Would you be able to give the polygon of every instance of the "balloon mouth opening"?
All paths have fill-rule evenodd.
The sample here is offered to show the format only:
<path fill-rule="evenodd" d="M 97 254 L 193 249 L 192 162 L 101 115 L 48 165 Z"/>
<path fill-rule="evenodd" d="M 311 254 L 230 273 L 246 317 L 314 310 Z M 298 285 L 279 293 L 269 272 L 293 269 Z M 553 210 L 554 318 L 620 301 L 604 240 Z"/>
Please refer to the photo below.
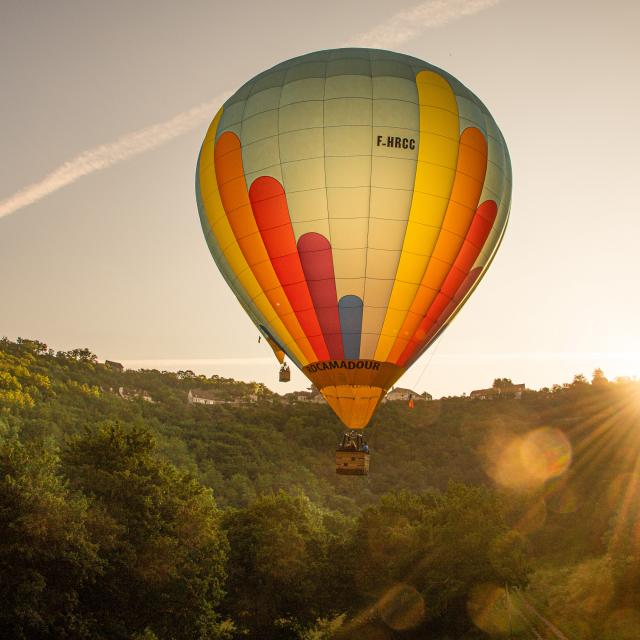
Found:
<path fill-rule="evenodd" d="M 320 391 L 329 405 L 344 425 L 352 429 L 364 429 L 369 423 L 375 411 L 388 390 L 402 374 L 404 370 L 396 364 L 365 359 L 351 360 L 335 360 L 314 362 L 303 367 L 303 372 Z"/>

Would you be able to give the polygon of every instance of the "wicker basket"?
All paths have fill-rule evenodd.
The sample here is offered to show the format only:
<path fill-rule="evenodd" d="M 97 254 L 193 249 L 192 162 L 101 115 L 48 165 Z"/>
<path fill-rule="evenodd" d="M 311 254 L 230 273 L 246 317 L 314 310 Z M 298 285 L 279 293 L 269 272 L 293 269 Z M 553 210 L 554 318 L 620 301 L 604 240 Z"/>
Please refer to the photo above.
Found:
<path fill-rule="evenodd" d="M 370 454 L 364 451 L 342 450 L 336 450 L 336 473 L 343 475 L 368 475 Z"/>

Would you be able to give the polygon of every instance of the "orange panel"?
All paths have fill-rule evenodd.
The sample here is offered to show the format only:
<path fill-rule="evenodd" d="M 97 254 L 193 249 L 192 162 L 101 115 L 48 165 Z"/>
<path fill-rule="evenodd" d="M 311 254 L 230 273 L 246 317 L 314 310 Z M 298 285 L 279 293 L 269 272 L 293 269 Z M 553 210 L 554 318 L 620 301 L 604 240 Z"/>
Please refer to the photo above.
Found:
<path fill-rule="evenodd" d="M 291 335 L 310 362 L 319 359 L 298 322 L 273 268 L 253 215 L 242 167 L 242 150 L 238 137 L 230 132 L 225 132 L 219 138 L 215 147 L 215 166 L 220 196 L 231 227 L 244 256 L 264 293 Z"/>
<path fill-rule="evenodd" d="M 461 135 L 455 178 L 450 199 L 437 242 L 424 274 L 416 295 L 387 359 L 392 362 L 397 362 L 409 340 L 415 333 L 420 323 L 436 296 L 463 244 L 465 236 L 470 226 L 482 192 L 487 164 L 487 143 L 481 131 L 475 128 L 467 128 Z"/>

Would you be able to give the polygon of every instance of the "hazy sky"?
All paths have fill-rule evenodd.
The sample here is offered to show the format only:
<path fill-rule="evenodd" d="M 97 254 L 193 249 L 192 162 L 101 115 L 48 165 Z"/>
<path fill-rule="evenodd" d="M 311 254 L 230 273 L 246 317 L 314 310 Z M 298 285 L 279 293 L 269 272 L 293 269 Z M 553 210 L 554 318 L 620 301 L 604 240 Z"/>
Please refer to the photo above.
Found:
<path fill-rule="evenodd" d="M 0 4 L 0 275 L 0 335 L 39 338 L 58 350 L 87 346 L 101 357 L 119 360 L 133 367 L 180 368 L 262 381 L 280 393 L 309 384 L 297 370 L 290 385 L 278 385 L 275 361 L 219 275 L 202 237 L 194 196 L 195 160 L 207 126 L 224 96 L 263 69 L 301 53 L 356 43 L 386 47 L 421 58 L 452 73 L 485 102 L 503 132 L 511 153 L 514 183 L 511 218 L 502 247 L 481 285 L 438 343 L 398 383 L 441 396 L 490 385 L 494 377 L 505 376 L 536 389 L 603 366 L 607 375 L 640 375 L 640 208 L 636 194 L 640 169 L 640 128 L 637 124 L 640 4 L 634 0 L 439 0 L 435 2 L 272 1 L 267 3 L 70 1 L 38 2 L 3 0 Z"/>

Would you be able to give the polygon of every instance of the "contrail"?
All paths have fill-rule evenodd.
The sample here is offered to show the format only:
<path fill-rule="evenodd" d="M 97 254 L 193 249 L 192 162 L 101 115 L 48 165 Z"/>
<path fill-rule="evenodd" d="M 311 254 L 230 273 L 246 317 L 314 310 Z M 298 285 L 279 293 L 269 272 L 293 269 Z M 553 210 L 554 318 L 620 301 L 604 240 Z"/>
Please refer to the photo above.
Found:
<path fill-rule="evenodd" d="M 26 187 L 0 202 L 0 218 L 15 212 L 76 181 L 84 176 L 109 167 L 124 160 L 154 149 L 175 138 L 194 129 L 203 122 L 212 118 L 213 113 L 231 93 L 225 92 L 212 100 L 201 104 L 177 115 L 166 121 L 123 135 L 114 142 L 96 147 L 83 152 L 65 163 L 50 173 L 41 180 Z"/>
<path fill-rule="evenodd" d="M 154 149 L 192 130 L 211 117 L 232 92 L 225 92 L 215 98 L 179 114 L 164 122 L 125 134 L 113 142 L 87 150 L 66 162 L 39 181 L 24 188 L 0 202 L 0 219 L 36 202 L 87 175 L 114 165 L 124 160 Z M 457 19 L 472 15 L 498 4 L 501 0 L 430 0 L 392 16 L 389 20 L 354 38 L 348 45 L 382 48 L 394 47 L 417 36 L 426 29 L 441 26 Z"/>
<path fill-rule="evenodd" d="M 404 43 L 417 36 L 426 29 L 442 26 L 448 23 L 464 17 L 470 16 L 497 5 L 502 0 L 429 0 L 409 9 L 400 12 L 383 23 L 366 32 L 359 35 L 349 42 L 350 45 L 376 48 L 390 48 Z"/>

